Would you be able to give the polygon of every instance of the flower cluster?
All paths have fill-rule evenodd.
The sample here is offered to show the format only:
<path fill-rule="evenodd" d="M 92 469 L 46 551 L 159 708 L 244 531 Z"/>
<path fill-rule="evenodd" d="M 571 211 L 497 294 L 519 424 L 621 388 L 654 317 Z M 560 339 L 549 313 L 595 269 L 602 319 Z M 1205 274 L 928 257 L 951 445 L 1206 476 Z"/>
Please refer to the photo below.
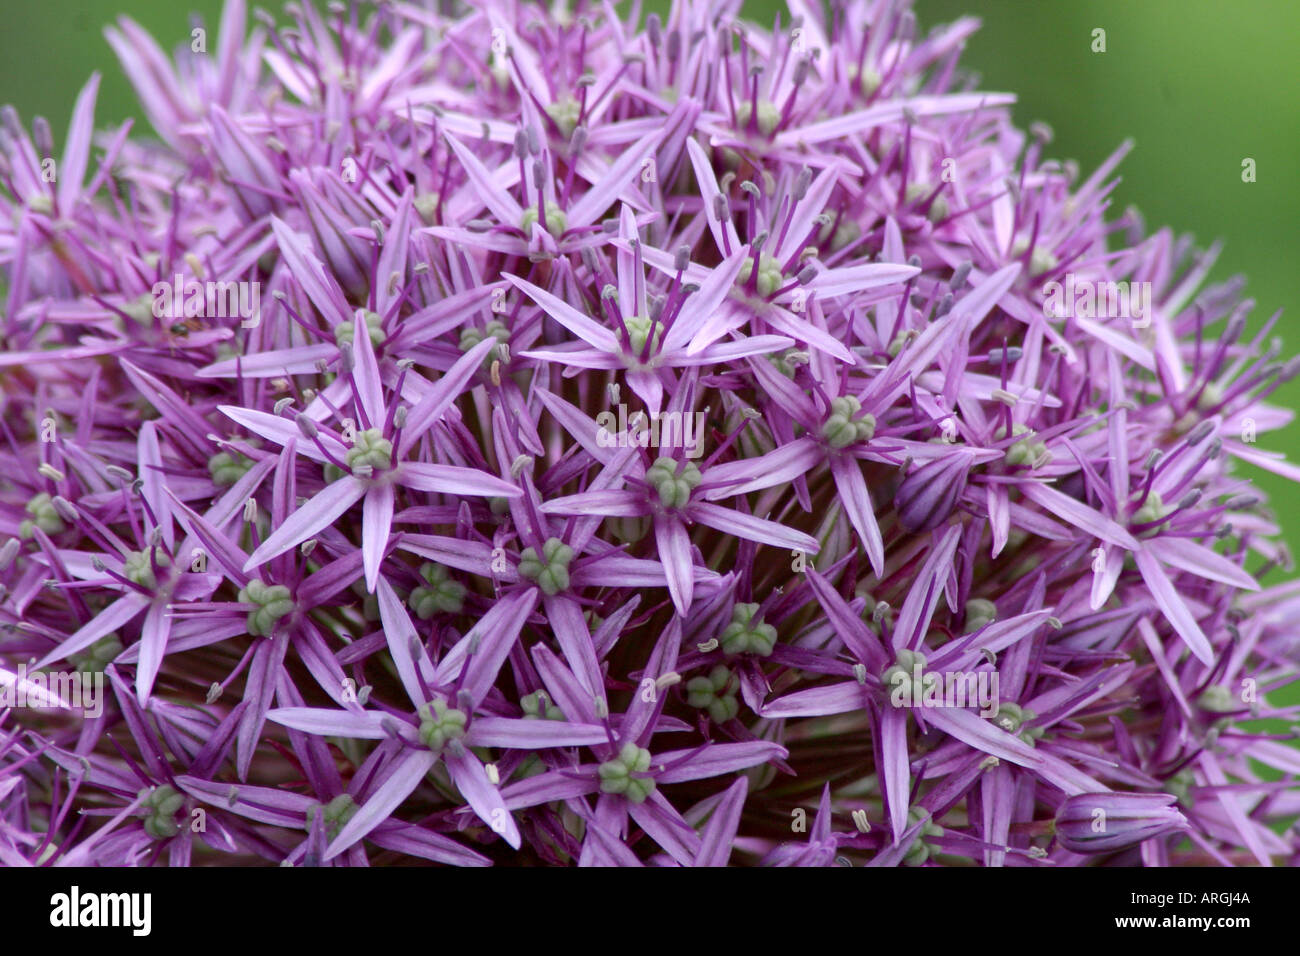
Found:
<path fill-rule="evenodd" d="M 609 4 L 342 5 L 290 4 L 288 27 L 230 0 L 210 50 L 204 26 L 171 58 L 127 18 L 107 31 L 158 138 L 94 129 L 97 77 L 79 95 L 61 154 L 45 121 L 0 115 L 0 692 L 0 864 L 442 864 L 463 865 L 1294 864 L 1300 763 L 1277 691 L 1296 678 L 1298 586 L 1256 583 L 1287 557 L 1263 500 L 1235 470 L 1239 461 L 1300 478 L 1254 439 L 1290 418 L 1262 401 L 1299 368 L 1247 330 L 1239 282 L 1205 285 L 1215 254 L 1107 211 L 1118 154 L 1088 178 L 1043 157 L 1051 132 L 1012 125 L 1008 95 L 979 92 L 955 67 L 973 19 L 922 34 L 904 2 L 790 3 L 770 31 L 740 20 L 739 0 L 678 0 L 668 15 L 620 21 Z M 1049 283 L 1149 289 L 1142 317 L 1046 306 Z M 101 688 L 98 713 L 72 698 Z"/>

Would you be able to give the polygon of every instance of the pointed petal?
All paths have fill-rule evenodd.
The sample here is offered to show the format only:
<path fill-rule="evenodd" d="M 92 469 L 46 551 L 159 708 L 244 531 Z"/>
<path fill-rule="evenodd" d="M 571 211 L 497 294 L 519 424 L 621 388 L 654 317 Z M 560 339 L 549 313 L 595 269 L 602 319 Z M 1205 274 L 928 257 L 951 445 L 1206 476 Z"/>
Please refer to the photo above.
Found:
<path fill-rule="evenodd" d="M 380 568 L 389 540 L 394 512 L 395 490 L 392 484 L 382 483 L 373 486 L 366 492 L 363 504 L 362 550 L 367 590 L 374 594 Z"/>
<path fill-rule="evenodd" d="M 397 481 L 406 486 L 417 490 L 461 496 L 468 495 L 495 497 L 519 498 L 524 494 L 519 487 L 478 469 L 468 467 L 412 462 L 404 462 L 397 472 Z"/>
<path fill-rule="evenodd" d="M 466 751 L 459 755 L 448 754 L 444 760 L 459 790 L 476 814 L 510 845 L 517 850 L 521 846 L 522 838 L 514 819 L 506 808 L 504 799 L 498 788 L 491 783 L 481 762 L 473 753 Z"/>
<path fill-rule="evenodd" d="M 402 602 L 386 578 L 379 578 L 376 592 L 385 638 L 398 675 L 409 698 L 414 705 L 424 704 L 426 696 L 419 679 L 419 674 L 423 674 L 427 684 L 433 683 L 434 671 L 420 644 L 417 632 Z M 412 655 L 418 652 L 418 659 Z"/>
<path fill-rule="evenodd" d="M 884 563 L 883 540 L 865 479 L 858 460 L 846 455 L 836 455 L 831 458 L 831 471 L 845 511 L 854 529 L 858 532 L 876 578 L 884 579 Z"/>
<path fill-rule="evenodd" d="M 667 580 L 668 588 L 674 604 L 680 614 L 687 614 L 693 599 L 694 587 L 694 565 L 689 537 L 683 524 L 676 518 L 669 516 L 655 521 L 655 532 L 659 555 Z"/>
<path fill-rule="evenodd" d="M 696 867 L 723 867 L 728 863 L 748 790 L 748 779 L 740 776 L 724 793 L 722 798 L 715 807 L 712 814 L 701 835 L 701 844 L 694 861 Z"/>
<path fill-rule="evenodd" d="M 420 785 L 424 777 L 437 761 L 438 756 L 426 749 L 413 748 L 401 751 L 396 769 L 357 811 L 326 849 L 325 858 L 329 859 L 350 848 L 388 818 L 391 813 Z"/>
<path fill-rule="evenodd" d="M 1135 562 L 1152 595 L 1167 619 L 1195 656 L 1208 667 L 1214 667 L 1214 652 L 1203 631 L 1152 553 L 1145 548 L 1140 548 L 1134 552 Z"/>
<path fill-rule="evenodd" d="M 501 276 L 529 296 L 549 315 L 571 332 L 599 350 L 609 353 L 618 353 L 620 346 L 615 336 L 611 331 L 557 297 L 533 284 L 508 273 Z"/>
<path fill-rule="evenodd" d="M 820 546 L 816 539 L 803 532 L 788 528 L 779 523 L 706 502 L 698 502 L 690 504 L 689 513 L 692 519 L 728 534 L 780 548 L 802 551 L 807 554 L 816 554 Z"/>
<path fill-rule="evenodd" d="M 280 445 L 287 445 L 291 439 L 297 440 L 297 452 L 322 463 L 329 461 L 312 440 L 303 440 L 302 433 L 294 422 L 275 415 L 236 406 L 221 405 L 218 410 L 251 432 Z M 348 447 L 325 432 L 321 431 L 317 433 L 322 443 L 337 460 L 342 461 L 346 459 Z"/>
<path fill-rule="evenodd" d="M 167 642 L 170 634 L 172 618 L 166 614 L 166 605 L 160 602 L 155 602 L 148 608 L 142 628 L 136 679 L 137 696 L 141 707 L 147 706 L 155 679 L 166 651 Z"/>
<path fill-rule="evenodd" d="M 357 310 L 353 343 L 354 363 L 351 375 L 355 394 L 369 426 L 375 428 L 382 427 L 385 412 L 379 368 L 370 338 L 364 310 Z"/>
<path fill-rule="evenodd" d="M 244 570 L 249 571 L 303 542 L 330 525 L 367 493 L 367 484 L 350 476 L 344 476 L 328 486 L 291 515 L 257 548 L 244 565 Z"/>

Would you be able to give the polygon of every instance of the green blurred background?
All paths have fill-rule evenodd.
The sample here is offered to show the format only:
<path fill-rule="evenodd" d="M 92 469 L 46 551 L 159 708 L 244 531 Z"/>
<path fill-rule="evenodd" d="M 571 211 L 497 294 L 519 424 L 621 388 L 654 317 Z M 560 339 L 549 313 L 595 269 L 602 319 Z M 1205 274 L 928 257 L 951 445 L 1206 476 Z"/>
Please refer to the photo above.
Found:
<path fill-rule="evenodd" d="M 1226 243 L 1213 278 L 1245 273 L 1256 306 L 1255 326 L 1280 307 L 1288 310 L 1277 328 L 1289 352 L 1300 352 L 1300 330 L 1293 332 L 1300 300 L 1300 242 L 1300 66 L 1295 50 L 1300 37 L 1300 2 L 1290 0 L 1075 0 L 1069 3 L 1020 0 L 916 0 L 916 11 L 922 31 L 964 15 L 977 15 L 985 25 L 968 44 L 963 66 L 981 75 L 983 89 L 1015 92 L 1017 122 L 1047 121 L 1057 134 L 1048 151 L 1059 159 L 1076 159 L 1084 177 L 1129 136 L 1137 146 L 1120 167 L 1122 182 L 1115 196 L 1115 214 L 1131 204 L 1142 210 L 1150 229 L 1166 224 L 1195 235 L 1201 246 L 1221 237 Z M 44 0 L 35 4 L 9 5 L 0 39 L 0 103 L 15 103 L 26 121 L 43 113 L 61 142 L 76 93 L 92 69 L 104 74 L 97 118 L 102 124 L 140 116 L 131 91 L 101 31 L 121 11 L 136 19 L 168 49 L 189 40 L 190 10 L 204 19 L 214 42 L 221 0 L 108 0 L 96 3 Z M 1260 476 L 1295 549 L 1300 549 L 1300 489 L 1267 474 Z M 1262 438 L 1261 447 L 1281 450 L 1300 462 L 1300 425 Z M 779 5 L 771 0 L 748 0 L 746 15 L 769 24 Z M 1300 379 L 1276 395 L 1279 403 L 1300 408 Z M 1242 159 L 1257 161 L 1256 183 L 1241 182 Z M 1106 53 L 1092 53 L 1092 30 L 1106 29 Z M 652 0 L 646 9 L 665 11 L 668 3 Z"/>

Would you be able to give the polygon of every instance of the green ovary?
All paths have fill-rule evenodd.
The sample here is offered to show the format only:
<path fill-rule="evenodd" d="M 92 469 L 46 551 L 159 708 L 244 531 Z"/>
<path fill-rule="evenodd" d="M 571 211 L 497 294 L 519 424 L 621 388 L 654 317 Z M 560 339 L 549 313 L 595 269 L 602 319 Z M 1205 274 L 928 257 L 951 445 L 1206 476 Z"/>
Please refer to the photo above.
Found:
<path fill-rule="evenodd" d="M 927 660 L 923 654 L 904 648 L 896 651 L 896 663 L 883 672 L 881 680 L 886 692 L 890 694 L 891 703 L 896 702 L 894 691 L 907 683 L 911 683 L 910 696 L 906 699 L 898 702 L 894 706 L 915 706 L 923 700 L 924 690 L 924 668 Z"/>
<path fill-rule="evenodd" d="M 44 491 L 32 497 L 24 508 L 32 517 L 21 522 L 18 535 L 22 538 L 32 538 L 34 527 L 38 527 L 47 534 L 57 534 L 65 530 L 65 525 L 54 505 L 52 496 Z"/>
<path fill-rule="evenodd" d="M 145 788 L 137 795 L 144 798 L 143 807 L 149 812 L 143 824 L 146 833 L 156 839 L 168 839 L 177 835 L 181 827 L 175 819 L 176 814 L 184 804 L 184 796 L 169 785 L 164 784 L 153 788 Z"/>
<path fill-rule="evenodd" d="M 1203 710 L 1216 713 L 1225 713 L 1244 709 L 1244 704 L 1235 697 L 1230 689 L 1221 685 L 1210 685 L 1198 697 L 1196 703 Z"/>
<path fill-rule="evenodd" d="M 934 197 L 929 207 L 927 215 L 931 222 L 940 222 L 948 216 L 948 205 L 946 200 L 941 194 Z M 908 186 L 906 193 L 906 201 L 911 203 L 926 199 L 934 190 L 932 186 L 924 183 L 914 183 Z"/>
<path fill-rule="evenodd" d="M 419 740 L 434 753 L 440 753 L 449 742 L 463 738 L 468 717 L 463 711 L 448 707 L 443 700 L 434 700 L 431 709 L 429 704 L 421 705 L 418 712 L 421 719 L 419 730 Z"/>
<path fill-rule="evenodd" d="M 630 802 L 641 804 L 657 787 L 652 777 L 633 776 L 634 773 L 644 773 L 648 771 L 652 759 L 649 751 L 631 742 L 624 744 L 617 757 L 600 765 L 598 772 L 602 793 L 623 794 Z"/>
<path fill-rule="evenodd" d="M 926 862 L 933 853 L 937 852 L 937 848 L 925 839 L 943 836 L 944 829 L 931 821 L 927 821 L 922 827 L 914 842 L 905 856 L 904 861 L 906 865 L 918 866 Z M 915 825 L 926 815 L 926 811 L 919 807 L 912 807 L 908 814 L 908 828 Z"/>
<path fill-rule="evenodd" d="M 729 657 L 747 653 L 765 657 L 771 654 L 777 638 L 777 633 L 774 627 L 755 617 L 759 607 L 757 603 L 737 603 L 732 609 L 732 620 L 723 631 L 719 639 L 722 651 Z"/>
<path fill-rule="evenodd" d="M 707 709 L 712 719 L 719 724 L 736 717 L 739 711 L 739 705 L 736 695 L 739 685 L 738 679 L 726 666 L 721 664 L 714 667 L 707 676 L 696 677 L 686 683 L 687 701 L 690 706 L 701 709 Z"/>
<path fill-rule="evenodd" d="M 355 814 L 359 808 L 351 796 L 347 794 L 342 794 L 326 804 L 318 804 L 307 812 L 307 820 L 310 825 L 318 815 L 322 816 L 327 836 L 330 840 L 334 839 L 342 828 Z"/>
<path fill-rule="evenodd" d="M 570 94 L 565 94 L 545 107 L 546 112 L 556 124 L 560 131 L 566 139 L 572 135 L 581 117 L 581 104 Z"/>
<path fill-rule="evenodd" d="M 1044 733 L 1044 728 L 1025 728 L 1024 725 L 1038 716 L 1034 711 L 1023 708 L 1011 701 L 1000 705 L 997 715 L 992 718 L 992 722 L 1008 733 L 1015 734 L 1026 744 L 1034 746 L 1036 740 L 1040 739 Z"/>
<path fill-rule="evenodd" d="M 764 136 L 771 136 L 778 126 L 781 116 L 781 111 L 775 104 L 767 100 L 760 100 L 758 104 L 757 117 L 757 126 L 760 133 Z M 738 105 L 736 111 L 737 128 L 743 131 L 747 129 L 753 115 L 753 105 L 747 101 Z"/>
<path fill-rule="evenodd" d="M 770 296 L 783 286 L 784 274 L 781 265 L 776 258 L 766 253 L 760 253 L 757 279 L 755 284 L 759 295 L 765 298 Z M 743 263 L 737 279 L 738 286 L 743 287 L 747 286 L 753 276 L 754 260 L 751 256 Z"/>
<path fill-rule="evenodd" d="M 565 716 L 557 705 L 549 699 L 548 695 L 542 691 L 537 691 L 524 696 L 521 700 L 521 706 L 524 712 L 524 719 L 544 719 L 558 721 L 566 720 Z"/>
<path fill-rule="evenodd" d="M 376 313 L 368 311 L 364 313 L 369 338 L 373 347 L 377 348 L 384 342 L 387 337 L 381 326 L 382 318 Z M 336 326 L 334 331 L 336 343 L 352 345 L 355 338 L 355 324 L 351 321 L 343 321 Z"/>
<path fill-rule="evenodd" d="M 363 466 L 368 466 L 375 471 L 386 469 L 391 465 L 393 449 L 392 442 L 384 437 L 381 430 L 372 428 L 358 433 L 354 445 L 347 450 L 346 461 L 349 468 L 354 471 Z"/>
<path fill-rule="evenodd" d="M 134 583 L 149 589 L 155 589 L 158 585 L 148 551 L 134 551 L 127 555 L 124 562 L 124 572 L 127 578 Z M 153 562 L 157 564 L 160 569 L 170 566 L 170 560 L 164 552 L 155 548 Z"/>
<path fill-rule="evenodd" d="M 219 452 L 209 459 L 208 467 L 213 483 L 219 487 L 226 487 L 234 484 L 247 473 L 252 464 L 251 460 L 237 453 Z"/>
<path fill-rule="evenodd" d="M 544 225 L 547 232 L 554 236 L 562 235 L 567 229 L 567 217 L 564 211 L 557 205 L 549 201 L 545 201 L 546 216 Z M 538 212 L 535 204 L 525 208 L 521 222 L 521 228 L 525 235 L 531 235 L 532 226 L 538 222 Z"/>
<path fill-rule="evenodd" d="M 457 613 L 461 611 L 466 590 L 465 586 L 450 578 L 445 567 L 432 563 L 424 563 L 420 569 L 420 575 L 427 582 L 427 586 L 419 586 L 412 591 L 409 600 L 410 607 L 421 620 L 429 620 L 436 612 Z"/>
<path fill-rule="evenodd" d="M 257 605 L 256 609 L 249 613 L 247 625 L 248 633 L 255 636 L 269 636 L 274 628 L 277 621 L 291 612 L 295 606 L 288 587 L 283 585 L 268 585 L 258 579 L 254 579 L 237 595 L 240 603 Z"/>
<path fill-rule="evenodd" d="M 498 345 L 490 349 L 481 366 L 485 370 L 489 368 L 492 362 L 500 359 L 501 355 L 500 345 L 504 344 L 508 341 L 510 333 L 504 324 L 497 320 L 492 320 L 487 323 L 485 330 L 472 327 L 462 330 L 459 343 L 459 347 L 462 352 L 467 352 L 477 346 L 487 337 L 491 337 L 497 340 Z"/>
<path fill-rule="evenodd" d="M 664 508 L 679 509 L 687 504 L 695 487 L 702 481 L 702 474 L 693 462 L 686 462 L 679 473 L 677 460 L 665 456 L 657 459 L 647 471 L 646 480 L 655 490 Z"/>
<path fill-rule="evenodd" d="M 870 98 L 880 86 L 882 81 L 879 73 L 869 67 L 864 67 L 859 75 L 858 80 L 861 93 L 866 98 Z"/>
<path fill-rule="evenodd" d="M 413 206 L 425 224 L 430 226 L 435 224 L 436 213 L 441 200 L 440 194 L 436 192 L 417 194 L 413 201 Z"/>
<path fill-rule="evenodd" d="M 1037 275 L 1051 271 L 1058 265 L 1058 259 L 1051 251 L 1041 246 L 1036 246 L 1031 254 L 1030 275 Z M 1023 238 L 1016 240 L 1011 251 L 1012 259 L 1022 255 L 1028 247 L 1028 239 Z"/>
<path fill-rule="evenodd" d="M 637 359 L 646 352 L 646 344 L 650 343 L 649 351 L 652 356 L 659 349 L 663 334 L 663 327 L 661 323 L 656 322 L 645 316 L 632 316 L 623 320 L 629 336 L 632 357 Z"/>
<path fill-rule="evenodd" d="M 965 607 L 965 633 L 971 633 L 996 620 L 997 611 L 994 603 L 986 599 L 974 598 L 967 601 Z"/>
<path fill-rule="evenodd" d="M 861 407 L 859 400 L 852 396 L 841 396 L 832 400 L 830 414 L 823 424 L 821 432 L 823 438 L 834 448 L 844 448 L 861 441 L 869 441 L 874 435 L 877 420 L 869 413 L 858 417 Z"/>
<path fill-rule="evenodd" d="M 84 653 L 72 655 L 70 659 L 80 672 L 89 673 L 96 673 L 101 672 L 121 653 L 123 646 L 116 633 L 111 633 L 101 638 L 89 647 Z"/>
<path fill-rule="evenodd" d="M 1005 453 L 1006 462 L 1010 465 L 1019 465 L 1032 466 L 1036 462 L 1050 454 L 1045 443 L 1033 437 L 1033 433 L 1024 424 L 1015 424 L 1012 429 L 1012 435 L 1023 435 L 1028 436 L 1012 444 Z"/>
<path fill-rule="evenodd" d="M 1166 516 L 1169 512 L 1158 493 L 1153 490 L 1149 491 L 1143 504 L 1134 514 L 1131 520 L 1132 524 L 1144 524 L 1157 521 Z"/>
<path fill-rule="evenodd" d="M 532 547 L 527 548 L 521 553 L 518 569 L 521 576 L 535 582 L 542 591 L 550 597 L 569 587 L 570 580 L 568 567 L 574 556 L 573 549 L 558 538 L 550 538 L 545 542 L 541 555 Z"/>

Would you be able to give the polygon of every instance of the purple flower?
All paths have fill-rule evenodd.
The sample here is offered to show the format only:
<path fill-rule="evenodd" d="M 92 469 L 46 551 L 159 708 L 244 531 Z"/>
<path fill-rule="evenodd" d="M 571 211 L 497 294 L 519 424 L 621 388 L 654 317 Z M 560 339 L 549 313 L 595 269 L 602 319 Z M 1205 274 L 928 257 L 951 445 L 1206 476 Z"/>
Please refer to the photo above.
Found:
<path fill-rule="evenodd" d="M 1234 460 L 1300 481 L 1300 470 L 1256 442 L 1291 419 L 1265 400 L 1300 369 L 1266 344 L 1277 315 L 1250 336 L 1240 283 L 1205 284 L 1216 252 L 1105 214 L 1122 148 L 1084 180 L 1045 157 L 1050 134 L 1012 125 L 1009 94 L 973 91 L 953 68 L 973 19 L 923 34 L 894 0 L 792 5 L 772 31 L 739 20 L 740 2 L 679 2 L 641 27 L 605 6 L 490 2 L 458 15 L 393 4 L 349 19 L 292 4 L 287 27 L 229 0 L 213 54 L 167 54 L 127 18 L 107 31 L 156 136 L 94 128 L 98 76 L 80 94 L 58 156 L 46 121 L 0 112 L 0 862 L 7 866 L 488 864 L 641 866 L 1266 865 L 1295 862 L 1298 758 L 1279 694 L 1296 679 L 1298 589 L 1270 575 L 1288 560 L 1276 521 Z M 1113 308 L 1118 287 L 1137 290 L 1138 313 Z"/>
<path fill-rule="evenodd" d="M 1168 794 L 1132 793 L 1085 793 L 1070 797 L 1063 802 L 1055 818 L 1055 835 L 1061 845 L 1072 852 L 1084 854 L 1107 853 L 1133 846 L 1167 833 L 1187 828 L 1187 819 L 1173 806 L 1178 798 Z"/>

